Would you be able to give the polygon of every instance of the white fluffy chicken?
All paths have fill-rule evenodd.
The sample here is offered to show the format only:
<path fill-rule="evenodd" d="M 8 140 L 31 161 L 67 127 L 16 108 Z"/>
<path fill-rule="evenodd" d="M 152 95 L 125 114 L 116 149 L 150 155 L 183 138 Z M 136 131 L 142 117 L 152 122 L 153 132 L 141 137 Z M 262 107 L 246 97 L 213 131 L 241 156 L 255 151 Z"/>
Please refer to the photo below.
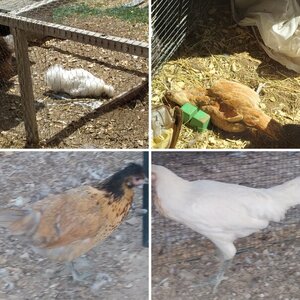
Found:
<path fill-rule="evenodd" d="M 3 38 L 6 42 L 9 48 L 13 53 L 15 49 L 14 48 L 14 39 L 13 35 L 9 34 L 11 35 L 4 36 Z"/>
<path fill-rule="evenodd" d="M 207 180 L 188 181 L 181 178 L 165 167 L 157 165 L 152 165 L 152 174 L 153 196 L 154 203 L 158 211 L 164 216 L 187 226 L 211 240 L 221 252 L 222 256 L 222 263 L 219 271 L 210 283 L 214 285 L 214 293 L 218 286 L 224 278 L 224 274 L 230 263 L 237 251 L 234 245 L 234 241 L 239 238 L 245 237 L 255 232 L 267 227 L 270 221 L 278 222 L 284 217 L 287 210 L 292 207 L 300 203 L 300 176 L 283 184 L 266 189 L 261 188 L 257 189 L 239 185 Z"/>
<path fill-rule="evenodd" d="M 107 85 L 102 79 L 96 77 L 92 74 L 86 70 L 77 68 L 69 70 L 65 69 L 60 65 L 55 65 L 50 67 L 47 71 L 45 75 L 45 81 L 52 91 L 57 92 L 63 92 L 68 94 L 72 97 L 99 97 L 105 95 L 109 97 L 112 97 L 114 93 L 114 89 L 111 85 Z"/>

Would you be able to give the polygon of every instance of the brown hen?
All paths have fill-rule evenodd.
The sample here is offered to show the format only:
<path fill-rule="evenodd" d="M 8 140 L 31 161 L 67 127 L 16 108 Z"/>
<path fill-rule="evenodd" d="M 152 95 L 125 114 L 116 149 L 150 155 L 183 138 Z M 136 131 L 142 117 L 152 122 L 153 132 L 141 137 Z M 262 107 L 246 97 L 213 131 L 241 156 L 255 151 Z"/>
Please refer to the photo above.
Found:
<path fill-rule="evenodd" d="M 188 102 L 197 106 L 210 115 L 212 123 L 217 127 L 228 132 L 242 132 L 250 128 L 254 128 L 263 133 L 276 140 L 280 139 L 283 135 L 282 130 L 282 125 L 264 113 L 258 106 L 260 99 L 258 94 L 250 88 L 242 84 L 222 79 L 216 82 L 210 89 L 206 89 L 199 87 L 186 88 L 180 91 L 171 91 L 166 93 L 166 98 L 180 105 L 182 105 Z"/>
<path fill-rule="evenodd" d="M 143 184 L 145 179 L 143 168 L 139 165 L 132 163 L 126 167 L 99 184 L 94 186 L 83 186 L 71 189 L 63 193 L 56 195 L 51 195 L 35 203 L 28 209 L 4 209 L 0 210 L 0 226 L 8 228 L 13 235 L 24 235 L 33 246 L 35 251 L 57 261 L 71 262 L 72 260 L 88 251 L 111 234 L 121 223 L 127 215 L 132 204 L 134 194 L 133 188 Z M 73 280 L 79 280 L 79 276 L 71 263 Z"/>

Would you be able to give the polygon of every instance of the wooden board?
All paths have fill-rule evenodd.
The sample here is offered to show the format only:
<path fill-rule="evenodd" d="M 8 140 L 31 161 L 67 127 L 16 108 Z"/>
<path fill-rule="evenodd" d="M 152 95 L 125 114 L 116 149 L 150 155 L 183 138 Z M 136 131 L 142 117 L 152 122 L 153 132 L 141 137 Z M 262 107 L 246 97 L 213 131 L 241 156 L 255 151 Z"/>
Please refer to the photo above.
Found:
<path fill-rule="evenodd" d="M 102 48 L 138 56 L 148 58 L 148 44 L 144 42 L 117 37 L 80 29 L 72 27 L 41 21 L 19 16 L 14 16 L 0 12 L 0 24 L 30 32 L 44 36 L 49 36 L 61 39 L 67 39 L 87 44 L 98 46 Z"/>

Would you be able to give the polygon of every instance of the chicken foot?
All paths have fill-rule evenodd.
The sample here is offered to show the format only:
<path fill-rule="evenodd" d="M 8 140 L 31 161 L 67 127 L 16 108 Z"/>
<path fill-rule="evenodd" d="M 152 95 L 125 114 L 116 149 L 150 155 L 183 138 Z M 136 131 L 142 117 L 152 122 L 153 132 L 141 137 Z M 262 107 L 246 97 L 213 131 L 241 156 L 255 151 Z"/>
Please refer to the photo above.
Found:
<path fill-rule="evenodd" d="M 219 285 L 222 281 L 227 279 L 228 278 L 224 276 L 225 272 L 227 271 L 231 264 L 232 260 L 231 259 L 229 260 L 223 260 L 220 267 L 218 272 L 214 275 L 212 277 L 210 280 L 211 281 L 211 285 L 215 285 L 213 287 L 213 293 L 216 293 Z"/>
<path fill-rule="evenodd" d="M 77 271 L 74 265 L 74 262 L 72 261 L 67 263 L 66 263 L 69 270 L 70 270 L 72 277 L 73 281 L 76 282 L 83 282 L 87 281 L 84 279 L 86 279 L 92 275 L 91 273 L 87 273 L 81 274 Z"/>
<path fill-rule="evenodd" d="M 198 284 L 193 286 L 194 287 L 198 287 L 205 286 L 209 285 L 213 287 L 213 291 L 214 295 L 216 293 L 221 282 L 227 279 L 228 278 L 224 276 L 225 272 L 227 271 L 230 266 L 232 261 L 231 259 L 227 260 L 222 259 L 221 265 L 220 266 L 218 272 L 217 272 L 211 276 L 203 283 Z"/>

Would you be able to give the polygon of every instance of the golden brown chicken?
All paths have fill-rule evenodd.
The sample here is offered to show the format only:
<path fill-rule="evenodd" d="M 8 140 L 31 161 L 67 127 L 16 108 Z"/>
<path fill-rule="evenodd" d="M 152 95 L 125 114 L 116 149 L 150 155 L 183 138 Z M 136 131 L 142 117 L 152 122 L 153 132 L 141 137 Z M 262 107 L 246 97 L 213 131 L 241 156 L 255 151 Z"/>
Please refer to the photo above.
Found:
<path fill-rule="evenodd" d="M 6 42 L 3 37 L 0 37 L 0 81 L 5 81 L 9 79 L 12 74 L 12 52 Z"/>
<path fill-rule="evenodd" d="M 186 88 L 180 91 L 171 91 L 166 93 L 166 98 L 180 105 L 182 105 L 188 102 L 197 106 L 210 115 L 213 124 L 217 127 L 228 132 L 242 132 L 250 128 L 254 128 L 263 133 L 276 140 L 280 139 L 283 135 L 282 130 L 282 125 L 264 113 L 258 106 L 260 99 L 258 94 L 250 88 L 242 84 L 222 79 L 216 82 L 210 89 L 206 89 L 199 87 Z"/>
<path fill-rule="evenodd" d="M 143 184 L 145 179 L 143 168 L 139 165 L 132 163 L 126 167 L 99 184 L 94 186 L 83 186 L 71 189 L 63 193 L 56 195 L 51 195 L 35 203 L 28 209 L 0 209 L 0 226 L 8 228 L 12 234 L 26 236 L 29 241 L 33 246 L 35 251 L 52 259 L 59 261 L 70 262 L 77 257 L 88 251 L 111 234 L 121 223 L 127 215 L 132 203 L 134 194 L 133 188 Z M 80 280 L 79 276 L 71 263 L 72 271 L 73 280 Z"/>

